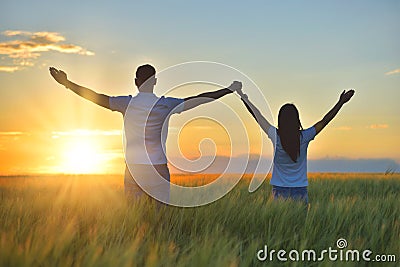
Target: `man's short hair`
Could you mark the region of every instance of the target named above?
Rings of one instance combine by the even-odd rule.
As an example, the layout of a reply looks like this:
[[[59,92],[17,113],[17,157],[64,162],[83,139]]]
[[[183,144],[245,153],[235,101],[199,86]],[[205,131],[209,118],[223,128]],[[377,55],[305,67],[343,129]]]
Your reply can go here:
[[[141,85],[147,80],[151,77],[155,75],[156,71],[154,67],[148,64],[144,64],[146,65],[139,66],[137,69],[136,74],[136,78],[139,84],[139,86]]]

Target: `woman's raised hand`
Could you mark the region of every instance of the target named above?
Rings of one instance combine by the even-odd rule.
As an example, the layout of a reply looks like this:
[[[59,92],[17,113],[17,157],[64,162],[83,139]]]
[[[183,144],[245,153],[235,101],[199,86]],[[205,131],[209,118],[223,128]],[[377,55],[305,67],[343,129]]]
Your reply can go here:
[[[345,90],[343,91],[340,96],[339,102],[343,104],[347,103],[352,97],[354,95],[355,91],[352,89],[347,91]]]

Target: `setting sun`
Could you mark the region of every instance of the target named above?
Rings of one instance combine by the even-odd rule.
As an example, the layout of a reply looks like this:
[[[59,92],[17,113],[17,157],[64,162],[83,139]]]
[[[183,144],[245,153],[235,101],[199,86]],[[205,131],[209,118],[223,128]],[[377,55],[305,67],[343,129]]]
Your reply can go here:
[[[106,101],[99,106],[81,97],[55,80],[49,71],[50,67],[63,71],[69,80],[102,95],[113,97],[135,95],[139,92],[135,82],[137,68],[147,63],[155,68],[157,81],[154,90],[156,96],[187,98],[228,86],[235,80],[243,82],[243,91],[260,111],[276,126],[280,107],[286,103],[293,103],[298,108],[302,125],[306,130],[324,117],[344,89],[355,88],[357,92],[355,97],[311,144],[308,153],[310,161],[309,172],[384,172],[400,168],[400,124],[399,115],[400,83],[399,28],[399,1],[356,1],[342,5],[340,1],[313,1],[306,4],[298,0],[290,9],[281,1],[260,1],[252,5],[242,2],[233,5],[223,1],[213,1],[211,10],[203,2],[193,1],[172,7],[170,1],[161,1],[155,5],[148,1],[104,1],[95,5],[83,0],[74,4],[64,1],[41,6],[30,0],[23,5],[18,1],[1,1],[0,60],[0,175],[51,174],[70,173],[123,174],[125,169],[123,146],[123,115],[117,111],[111,112]],[[248,111],[236,92],[208,104],[171,116],[167,141],[167,158],[171,163],[188,164],[195,159],[205,160],[216,155],[218,159],[239,161],[256,158],[261,155],[270,161],[273,155],[272,143]],[[237,142],[233,135],[239,135],[243,128],[248,136]],[[225,165],[218,160],[212,165],[222,171]],[[222,9],[227,17],[218,21]],[[143,10],[132,17],[131,10]],[[192,121],[182,132],[180,127]],[[189,72],[188,66],[198,66]],[[219,123],[207,123],[210,118]],[[149,12],[153,15],[151,20],[147,19]]]
[[[94,143],[89,140],[86,139],[82,140],[75,140],[67,144],[62,159],[63,162],[60,165],[60,171],[64,173],[79,174],[83,174],[94,173],[98,172],[101,167],[101,159]]]

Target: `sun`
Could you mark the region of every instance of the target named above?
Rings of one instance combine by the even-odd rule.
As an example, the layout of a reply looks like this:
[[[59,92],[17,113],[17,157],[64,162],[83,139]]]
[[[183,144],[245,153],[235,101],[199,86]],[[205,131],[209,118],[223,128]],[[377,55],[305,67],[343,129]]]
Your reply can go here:
[[[62,173],[77,174],[84,174],[99,173],[101,169],[102,161],[98,150],[95,144],[91,140],[87,139],[79,139],[67,143],[63,151],[62,160],[60,168]]]

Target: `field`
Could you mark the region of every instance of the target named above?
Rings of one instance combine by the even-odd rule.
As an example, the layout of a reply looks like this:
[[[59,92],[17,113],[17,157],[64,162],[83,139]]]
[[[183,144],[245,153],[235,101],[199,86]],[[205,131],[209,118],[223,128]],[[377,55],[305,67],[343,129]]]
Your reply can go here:
[[[270,196],[271,189],[266,181],[255,193],[247,193],[248,182],[245,178],[225,197],[211,204],[196,208],[162,207],[147,199],[129,205],[123,195],[123,176],[0,177],[0,266],[221,266],[400,266],[400,175],[358,174],[311,174],[309,190],[310,206],[306,207],[300,203],[289,201],[273,201]],[[345,249],[371,250],[370,262],[330,261],[326,253],[323,261],[295,261],[279,262],[275,252],[272,260],[259,261],[256,254],[267,245],[269,250],[287,250],[286,259],[290,250],[315,250],[318,254],[325,249],[338,249],[336,242],[340,237],[348,241]],[[189,177],[176,176],[174,182],[183,183],[193,179]],[[394,254],[396,262],[380,262],[374,261],[379,253],[380,259],[393,260]],[[214,177],[197,176],[209,180]]]

